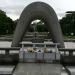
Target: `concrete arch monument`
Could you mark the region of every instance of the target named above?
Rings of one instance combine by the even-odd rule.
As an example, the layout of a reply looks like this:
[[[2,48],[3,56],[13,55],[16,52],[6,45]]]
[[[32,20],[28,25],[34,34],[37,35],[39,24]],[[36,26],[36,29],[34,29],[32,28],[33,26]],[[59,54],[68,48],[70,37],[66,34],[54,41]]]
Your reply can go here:
[[[19,45],[19,44],[22,40],[25,33],[29,26],[31,22],[32,21],[36,19],[40,19],[44,21],[46,24],[47,26],[48,24],[48,29],[51,33],[52,35],[52,39],[54,43],[60,43],[61,47],[64,47],[64,41],[63,40],[61,28],[59,23],[58,20],[57,16],[55,12],[51,6],[43,2],[34,2],[30,4],[29,4],[23,11],[21,15],[17,26],[15,31],[12,43],[12,47],[20,46]]]

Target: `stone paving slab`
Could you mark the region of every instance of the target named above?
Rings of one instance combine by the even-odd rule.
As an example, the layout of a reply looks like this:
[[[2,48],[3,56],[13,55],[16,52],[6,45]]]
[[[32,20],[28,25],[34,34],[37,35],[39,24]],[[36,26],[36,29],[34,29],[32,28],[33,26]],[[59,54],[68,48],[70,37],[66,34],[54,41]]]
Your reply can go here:
[[[19,63],[13,75],[61,75],[62,66],[58,64],[49,64],[45,63],[47,64],[41,63]]]
[[[67,67],[71,73],[71,75],[75,75],[75,66],[67,66]]]
[[[7,75],[12,74],[13,70],[14,70],[15,66],[4,66],[6,65],[2,66],[0,64],[0,75],[5,75],[9,74]]]

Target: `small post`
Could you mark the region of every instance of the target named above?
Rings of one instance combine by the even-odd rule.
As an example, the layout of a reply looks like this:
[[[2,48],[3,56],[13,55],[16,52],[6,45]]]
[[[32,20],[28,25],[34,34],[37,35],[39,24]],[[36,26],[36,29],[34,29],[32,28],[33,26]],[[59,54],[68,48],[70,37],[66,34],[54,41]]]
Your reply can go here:
[[[36,47],[34,42],[33,47],[34,49]]]
[[[64,51],[64,55],[66,55],[66,51]]]
[[[44,48],[46,48],[46,44],[45,43]]]
[[[9,50],[5,50],[5,54],[8,55],[9,55]]]
[[[58,45],[59,44],[55,43],[56,52],[58,53]]]
[[[22,48],[24,48],[24,44],[22,44]]]
[[[73,51],[69,51],[69,55],[72,56],[73,56]]]

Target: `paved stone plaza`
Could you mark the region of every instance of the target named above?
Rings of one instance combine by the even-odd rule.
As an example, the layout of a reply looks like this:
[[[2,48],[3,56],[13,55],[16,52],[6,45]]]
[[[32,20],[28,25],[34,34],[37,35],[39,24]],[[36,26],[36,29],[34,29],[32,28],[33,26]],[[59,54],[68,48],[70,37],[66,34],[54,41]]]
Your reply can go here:
[[[61,65],[57,64],[49,64],[45,63],[47,64],[41,63],[19,63],[13,75],[61,75],[62,67]]]

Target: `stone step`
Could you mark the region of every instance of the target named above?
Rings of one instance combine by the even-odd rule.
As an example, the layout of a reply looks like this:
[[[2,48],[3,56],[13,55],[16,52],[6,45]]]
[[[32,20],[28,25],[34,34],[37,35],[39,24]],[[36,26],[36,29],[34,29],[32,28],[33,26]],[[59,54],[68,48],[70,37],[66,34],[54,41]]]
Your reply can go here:
[[[16,66],[11,66],[3,65],[5,66],[1,65],[0,66],[0,75],[12,75],[13,71],[15,67]]]

